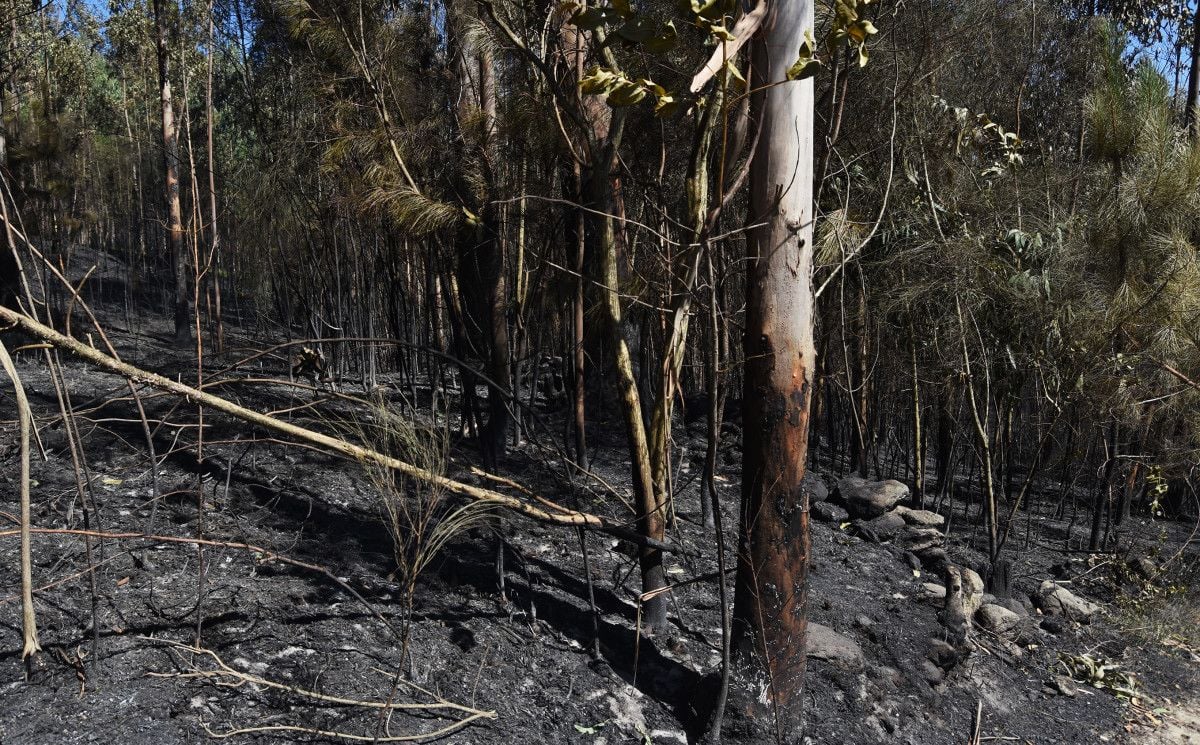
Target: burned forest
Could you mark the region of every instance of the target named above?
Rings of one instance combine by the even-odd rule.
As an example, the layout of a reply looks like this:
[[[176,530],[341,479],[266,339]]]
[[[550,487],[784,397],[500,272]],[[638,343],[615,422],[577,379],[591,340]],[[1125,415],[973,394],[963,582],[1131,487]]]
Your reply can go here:
[[[1178,0],[382,0],[0,0],[0,744],[501,743],[829,745],[1183,745],[1200,739],[1200,4]]]

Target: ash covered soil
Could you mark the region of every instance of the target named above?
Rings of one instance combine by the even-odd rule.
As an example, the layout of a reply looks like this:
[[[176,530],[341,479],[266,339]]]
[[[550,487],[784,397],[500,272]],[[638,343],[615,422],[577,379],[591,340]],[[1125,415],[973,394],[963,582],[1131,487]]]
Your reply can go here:
[[[151,466],[138,417],[122,381],[64,356],[61,377],[77,414],[86,502],[78,498],[79,481],[42,351],[22,352],[17,363],[35,410],[45,459],[34,450],[33,524],[38,528],[194,537],[198,528],[198,484],[203,492],[202,534],[210,543],[200,556],[194,544],[49,533],[35,534],[33,571],[42,648],[28,680],[22,660],[18,562],[18,440],[11,383],[0,389],[0,743],[185,743],[224,737],[230,742],[340,742],[338,732],[370,740],[442,733],[445,741],[468,743],[685,743],[692,739],[721,654],[713,533],[700,527],[698,478],[704,454],[703,427],[679,427],[678,511],[669,540],[686,551],[670,556],[671,628],[653,638],[638,637],[636,562],[628,548],[599,533],[585,535],[598,618],[591,611],[580,537],[575,531],[506,516],[454,536],[420,577],[406,633],[406,605],[375,481],[359,464],[272,441],[266,433],[206,412],[204,461],[195,458],[195,406],[141,389],[154,430],[157,465]],[[1198,743],[1196,617],[1183,612],[1183,635],[1150,633],[1131,610],[1127,557],[1156,551],[1161,563],[1188,543],[1190,525],[1135,516],[1120,534],[1121,553],[1089,557],[1060,550],[1086,540],[1086,512],[1051,520],[1058,485],[1050,486],[1018,519],[1011,545],[1015,628],[998,633],[974,627],[966,654],[938,657],[946,636],[935,588],[945,577],[912,559],[896,541],[861,532],[839,520],[813,520],[810,612],[813,628],[806,703],[814,743],[966,743],[978,711],[982,743]],[[327,430],[359,410],[348,402],[282,386],[230,383],[216,391],[252,408]],[[499,472],[547,498],[600,511],[591,497],[571,495],[545,429],[513,451]],[[137,334],[116,317],[107,327],[124,360],[194,380],[194,361],[167,343],[167,325],[141,317]],[[1101,609],[1089,623],[1043,615],[1027,598],[1054,577]],[[1118,665],[1137,681],[1134,697],[1066,677],[1065,659],[1085,654]],[[619,423],[594,424],[595,470],[618,491],[628,491]],[[944,504],[947,559],[965,568],[982,563],[962,500]],[[739,479],[736,428],[729,429],[719,479],[728,546],[734,546]],[[481,482],[467,468],[480,459],[469,441],[454,442],[450,475],[521,496],[511,487]],[[238,373],[287,381],[287,358],[277,355]],[[819,456],[813,470],[833,489],[841,474]],[[263,349],[267,340],[232,337],[230,348]],[[548,408],[539,414],[559,433],[561,413]],[[400,391],[376,393],[401,410]],[[1171,565],[1196,562],[1194,545]],[[497,569],[497,543],[503,550],[503,592]],[[206,363],[213,370],[239,355]]]

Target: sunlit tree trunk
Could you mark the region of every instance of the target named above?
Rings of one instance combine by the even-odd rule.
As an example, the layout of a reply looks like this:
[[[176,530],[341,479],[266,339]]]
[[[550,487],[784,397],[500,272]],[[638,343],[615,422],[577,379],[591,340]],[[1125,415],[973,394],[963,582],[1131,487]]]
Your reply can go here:
[[[174,118],[174,111],[170,78],[170,57],[167,9],[161,0],[154,0],[153,5],[155,28],[155,36],[161,98],[161,112],[164,170],[164,192],[167,214],[167,242],[175,280],[175,296],[174,325],[176,342],[182,344],[190,342],[191,337],[186,256],[180,202],[178,130]]]
[[[733,626],[732,684],[727,727],[737,729],[733,714],[761,735],[757,741],[800,743],[803,735],[803,688],[806,665],[807,611],[807,577],[810,551],[808,502],[802,484],[807,458],[809,408],[815,358],[813,339],[814,307],[812,283],[813,81],[782,82],[804,40],[804,31],[814,26],[811,0],[775,1],[753,47],[753,76],[766,84],[754,94],[755,118],[763,128],[752,165],[749,222],[763,224],[753,231],[749,244],[745,341],[743,496]]]

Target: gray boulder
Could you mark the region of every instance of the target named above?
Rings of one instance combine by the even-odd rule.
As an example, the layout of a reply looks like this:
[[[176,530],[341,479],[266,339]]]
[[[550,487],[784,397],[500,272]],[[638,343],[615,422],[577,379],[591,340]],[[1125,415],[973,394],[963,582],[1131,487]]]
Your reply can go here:
[[[924,510],[911,509],[902,505],[895,508],[895,512],[901,516],[907,524],[920,527],[933,528],[941,528],[945,523],[945,517],[935,512]]]
[[[808,624],[807,653],[808,658],[819,659],[852,670],[861,670],[864,666],[864,656],[861,647],[848,637],[824,625],[811,622]]]
[[[980,627],[993,633],[1002,636],[1014,631],[1020,622],[1020,616],[1007,608],[996,604],[985,604],[975,613],[974,620]]]
[[[936,607],[943,607],[947,596],[947,588],[937,583],[929,582],[921,584],[921,590],[919,594],[919,598],[928,602]]]
[[[870,520],[856,520],[854,524],[857,531],[866,538],[875,542],[882,543],[893,539],[906,527],[902,518],[892,513],[888,513]]]
[[[1003,607],[1014,613],[1021,618],[1025,618],[1029,616],[1029,609],[1020,601],[1014,598],[1000,598],[995,601],[995,604]]]
[[[1081,598],[1055,582],[1050,580],[1045,580],[1031,597],[1035,605],[1044,613],[1051,616],[1060,615],[1069,619],[1083,623],[1090,623],[1091,619],[1100,611],[1099,606]]]
[[[857,476],[851,476],[839,480],[837,488],[837,495],[852,515],[859,518],[872,519],[880,516],[888,512],[909,495],[909,488],[897,480],[869,481]]]
[[[949,670],[958,664],[962,657],[962,653],[952,645],[943,640],[934,638],[930,640],[927,654],[927,658],[935,665],[942,670]]]
[[[811,471],[809,471],[804,474],[802,481],[802,488],[809,496],[810,504],[814,504],[826,501],[829,497],[830,493],[828,487],[822,478],[817,474]]]
[[[810,507],[810,511],[812,515],[823,521],[833,523],[841,523],[849,520],[849,514],[846,510],[839,506],[828,502],[823,501],[811,503]]]
[[[918,527],[907,524],[899,534],[897,540],[897,546],[919,555],[926,550],[943,546],[945,542],[945,536],[939,529],[930,527]]]

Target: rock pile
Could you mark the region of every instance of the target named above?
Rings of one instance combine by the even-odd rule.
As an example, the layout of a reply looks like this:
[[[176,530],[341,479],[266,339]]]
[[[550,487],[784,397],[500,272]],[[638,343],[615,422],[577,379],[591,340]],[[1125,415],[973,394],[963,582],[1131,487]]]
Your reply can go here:
[[[926,659],[921,666],[922,676],[934,687],[972,650],[971,631],[977,629],[992,640],[991,644],[1011,657],[1020,657],[1028,635],[1037,626],[1029,616],[1035,607],[1042,617],[1042,629],[1058,634],[1072,623],[1089,623],[1100,607],[1078,596],[1053,580],[1045,580],[1027,600],[997,598],[985,593],[984,581],[976,570],[949,562],[946,549],[945,517],[937,513],[902,505],[909,498],[909,487],[896,480],[870,481],[854,475],[841,479],[831,493],[817,475],[809,473],[804,486],[810,498],[812,517],[841,527],[864,540],[890,545],[915,569],[924,569],[942,582],[924,581],[915,597],[939,609],[938,618],[943,628],[939,636],[931,639]],[[828,650],[823,656],[853,669],[858,662],[836,638],[819,629],[813,636]],[[1131,572],[1151,570],[1132,566]]]
[[[831,493],[817,475],[810,473],[805,475],[805,488],[809,495],[811,513],[814,518],[838,525],[849,522],[854,533],[867,540],[879,543],[890,543],[899,549],[915,555],[921,564],[932,571],[942,572],[945,568],[944,533],[945,517],[929,510],[912,509],[899,503],[908,499],[910,492],[908,486],[898,480],[869,481],[857,476],[842,478]]]

